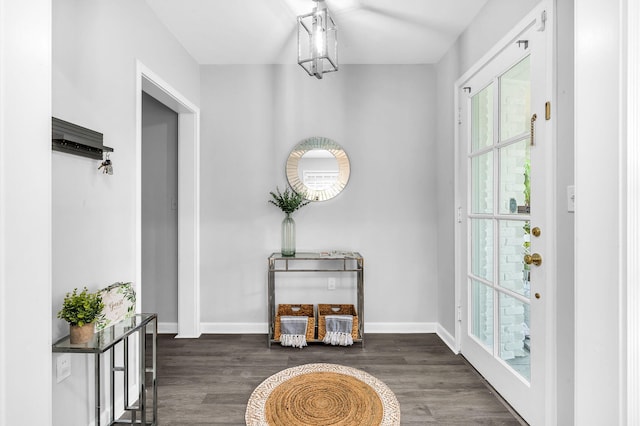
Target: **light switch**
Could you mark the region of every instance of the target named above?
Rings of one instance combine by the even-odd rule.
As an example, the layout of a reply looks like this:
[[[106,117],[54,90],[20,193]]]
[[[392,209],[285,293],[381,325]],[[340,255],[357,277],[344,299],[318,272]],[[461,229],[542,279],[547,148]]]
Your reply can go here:
[[[575,185],[571,185],[567,187],[567,206],[568,212],[575,212]]]

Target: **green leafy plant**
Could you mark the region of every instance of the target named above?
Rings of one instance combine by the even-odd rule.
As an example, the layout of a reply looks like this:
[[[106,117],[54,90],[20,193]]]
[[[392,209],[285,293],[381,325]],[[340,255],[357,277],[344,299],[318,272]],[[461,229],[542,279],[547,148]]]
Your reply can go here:
[[[286,188],[284,192],[280,192],[278,187],[275,192],[271,191],[270,194],[273,199],[267,201],[281,209],[284,213],[289,214],[306,205],[309,204],[309,201],[305,201],[304,197],[300,194],[288,188]]]
[[[58,312],[57,317],[66,321],[71,325],[75,325],[82,326],[93,322],[100,314],[104,307],[101,296],[97,293],[89,293],[87,287],[85,287],[79,294],[77,288],[71,293],[67,293],[64,299],[62,309]]]

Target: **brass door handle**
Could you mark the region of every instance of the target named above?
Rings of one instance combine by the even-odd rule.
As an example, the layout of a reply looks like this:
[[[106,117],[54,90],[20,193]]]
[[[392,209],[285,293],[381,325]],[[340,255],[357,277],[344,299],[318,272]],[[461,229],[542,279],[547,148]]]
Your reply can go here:
[[[530,136],[530,145],[533,146],[535,142],[535,124],[534,124],[537,119],[537,114],[534,113],[531,117]]]
[[[528,254],[524,256],[524,262],[529,265],[533,264],[537,266],[540,266],[542,262],[542,258],[540,254],[536,253],[531,254],[533,255],[528,255]]]

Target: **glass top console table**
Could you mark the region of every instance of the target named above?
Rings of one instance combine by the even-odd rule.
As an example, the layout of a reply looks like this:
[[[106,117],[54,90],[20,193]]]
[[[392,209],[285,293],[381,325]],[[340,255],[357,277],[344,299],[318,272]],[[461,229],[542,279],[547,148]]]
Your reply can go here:
[[[284,256],[280,253],[272,253],[268,258],[268,302],[269,324],[268,345],[277,342],[274,338],[276,314],[275,294],[276,274],[296,272],[310,273],[317,272],[356,272],[357,302],[356,310],[358,317],[358,337],[353,343],[360,342],[364,348],[364,259],[359,252],[332,251],[330,252],[315,252],[297,253],[293,256]]]
[[[64,337],[53,344],[52,351],[58,353],[82,353],[94,355],[94,370],[95,416],[94,425],[101,426],[101,355],[109,351],[110,359],[110,420],[108,425],[131,424],[148,425],[153,426],[157,425],[157,370],[156,359],[157,337],[157,314],[142,313],[134,315],[96,333],[89,342],[81,344],[71,344],[69,336]],[[129,405],[129,337],[136,334],[138,339],[138,386],[137,405]],[[114,420],[115,410],[115,392],[114,385],[116,372],[123,372],[125,410],[130,413],[130,419]],[[152,419],[148,419],[146,401],[146,373],[151,374]],[[146,356],[146,336],[149,327],[152,339],[151,367],[147,367]],[[114,349],[121,342],[124,347],[123,366],[116,366]]]

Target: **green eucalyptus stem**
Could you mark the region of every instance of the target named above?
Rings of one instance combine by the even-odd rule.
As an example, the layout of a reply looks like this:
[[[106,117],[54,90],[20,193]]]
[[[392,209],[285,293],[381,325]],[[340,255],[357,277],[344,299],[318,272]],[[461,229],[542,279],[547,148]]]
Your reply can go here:
[[[304,206],[310,203],[306,201],[301,194],[287,188],[282,193],[277,186],[276,192],[271,191],[270,194],[273,198],[267,201],[276,206],[282,210],[285,214],[290,214]]]

